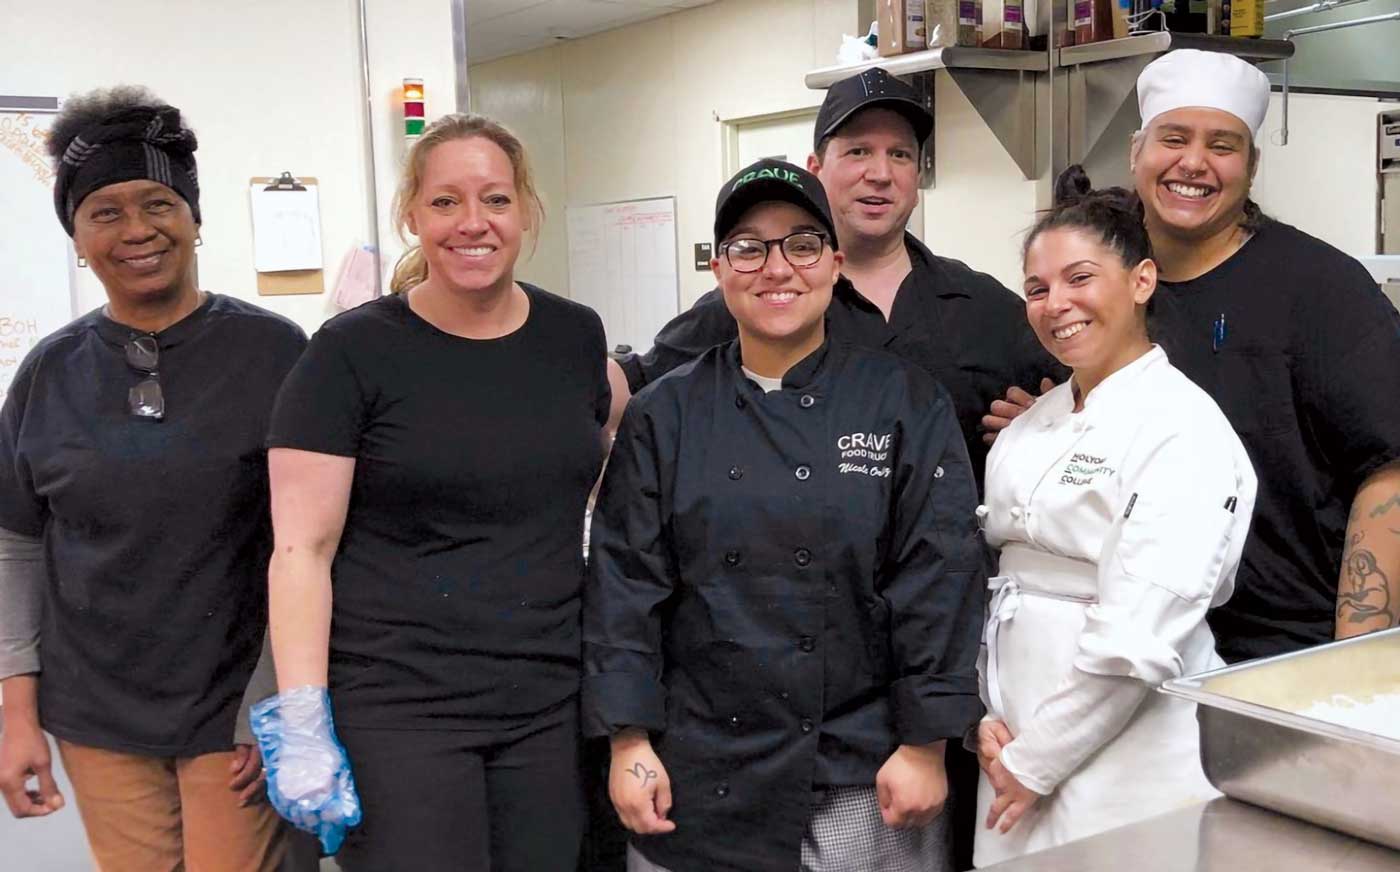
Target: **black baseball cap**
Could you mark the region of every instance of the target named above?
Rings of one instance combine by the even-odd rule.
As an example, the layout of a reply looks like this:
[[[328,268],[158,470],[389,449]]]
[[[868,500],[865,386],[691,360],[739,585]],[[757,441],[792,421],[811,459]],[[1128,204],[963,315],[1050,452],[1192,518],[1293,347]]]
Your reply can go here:
[[[825,190],[816,176],[804,169],[788,162],[766,157],[741,170],[722,187],[717,198],[714,227],[715,242],[719,244],[750,208],[762,202],[775,201],[791,203],[807,211],[817,218],[827,233],[832,250],[840,249]]]
[[[828,90],[817,116],[814,133],[814,151],[819,150],[822,141],[832,135],[856,113],[867,108],[879,107],[900,113],[911,125],[921,147],[933,130],[934,120],[913,87],[878,67],[874,67],[854,76],[836,82]]]

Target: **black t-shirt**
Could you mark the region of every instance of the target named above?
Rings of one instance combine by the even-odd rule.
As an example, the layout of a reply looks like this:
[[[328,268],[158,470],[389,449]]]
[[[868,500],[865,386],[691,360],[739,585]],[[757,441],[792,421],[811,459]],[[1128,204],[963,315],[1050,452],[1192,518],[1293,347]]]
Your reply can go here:
[[[471,340],[444,333],[413,313],[404,296],[385,297],[334,318],[319,330],[279,396],[268,445],[356,458],[347,520],[334,562],[330,682],[338,723],[363,727],[509,730],[574,697],[579,686],[579,599],[583,568],[582,531],[586,500],[603,461],[600,427],[606,422],[609,400],[603,327],[594,311],[524,284],[531,311],[521,329],[495,340]]]
[[[300,328],[276,315],[233,298],[211,294],[195,312],[157,335],[165,418],[159,422],[129,414],[127,391],[144,376],[127,367],[123,346],[136,332],[93,311],[40,342],[22,364],[0,414],[0,527],[44,539],[48,579],[41,628],[40,714],[45,729],[75,743],[141,754],[179,757],[229,749],[235,716],[261,646],[266,620],[266,568],[270,542],[264,438],[277,389],[306,343]]]
[[[1359,262],[1286,224],[1270,221],[1233,257],[1203,276],[1187,282],[1163,283],[1156,295],[1150,329],[1172,362],[1216,400],[1241,438],[1255,466],[1259,484],[1256,508],[1232,599],[1209,616],[1222,656],[1232,661],[1294,650],[1333,639],[1339,571],[1351,501],[1367,475],[1400,456],[1400,317]],[[1223,341],[1216,341],[1217,323],[1223,318]]]
[[[981,438],[980,419],[987,414],[992,401],[1002,397],[1009,386],[1018,385],[1036,395],[1043,376],[1059,382],[1068,377],[1068,371],[1044,350],[1027,323],[1024,301],[992,277],[955,260],[935,256],[915,237],[906,233],[905,242],[913,267],[897,291],[889,320],[844,277],[837,282],[826,318],[832,338],[865,347],[883,348],[918,365],[945,386],[950,394],[980,492],[988,450]],[[690,310],[680,314],[662,329],[649,352],[620,360],[633,393],[678,366],[696,358],[710,348],[737,338],[737,326],[717,288],[701,297]]]

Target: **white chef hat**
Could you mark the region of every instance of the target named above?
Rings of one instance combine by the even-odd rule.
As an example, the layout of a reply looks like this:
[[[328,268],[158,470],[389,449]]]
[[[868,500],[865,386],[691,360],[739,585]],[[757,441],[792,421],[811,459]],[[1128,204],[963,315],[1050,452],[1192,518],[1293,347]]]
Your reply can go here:
[[[1201,107],[1225,111],[1241,119],[1256,139],[1268,108],[1270,85],[1266,76],[1253,65],[1232,55],[1191,49],[1180,49],[1171,51],[1149,64],[1141,73],[1137,82],[1139,109],[1144,129],[1158,115],[1178,108]]]

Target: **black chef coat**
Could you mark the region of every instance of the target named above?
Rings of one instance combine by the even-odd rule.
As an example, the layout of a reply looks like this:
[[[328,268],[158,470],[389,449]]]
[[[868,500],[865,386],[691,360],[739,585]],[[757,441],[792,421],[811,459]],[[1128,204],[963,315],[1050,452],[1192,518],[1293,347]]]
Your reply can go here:
[[[1068,371],[1044,350],[1027,324],[1024,300],[987,274],[975,271],[962,262],[936,256],[914,236],[906,233],[905,242],[912,268],[897,291],[889,320],[844,277],[836,283],[827,316],[832,337],[857,345],[885,349],[922,367],[947,389],[972,462],[974,476],[980,488],[988,449],[981,441],[980,421],[993,401],[1002,397],[1009,386],[1018,385],[1036,395],[1041,378],[1049,376],[1058,383],[1068,377]],[[711,347],[737,338],[737,327],[717,288],[701,297],[693,307],[668,323],[656,337],[653,348],[645,354],[625,357],[620,362],[633,393],[678,366],[692,360]]]
[[[590,574],[585,594],[585,730],[595,737],[630,726],[647,728],[671,779],[676,832],[637,840],[647,858],[673,870],[794,870],[816,787],[869,784],[895,747],[960,736],[981,714],[975,675],[984,579],[974,513],[978,496],[948,394],[927,373],[888,353],[831,341],[785,374],[782,390],[767,394],[742,375],[737,341],[715,348],[639,393],[627,408],[593,518]]]
[[[1150,331],[1174,364],[1216,400],[1246,447],[1259,479],[1256,507],[1232,599],[1209,615],[1221,654],[1230,662],[1289,651],[1333,640],[1338,580],[1349,512],[1356,491],[1370,473],[1400,457],[1400,316],[1357,260],[1282,222],[1270,221],[1236,254],[1203,276],[1182,283],[1163,282],[1156,295]]]

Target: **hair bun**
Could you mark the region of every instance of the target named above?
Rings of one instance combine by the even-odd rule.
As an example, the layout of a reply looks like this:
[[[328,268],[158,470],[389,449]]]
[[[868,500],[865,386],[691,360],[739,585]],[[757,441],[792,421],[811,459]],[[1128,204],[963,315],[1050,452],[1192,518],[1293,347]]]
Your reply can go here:
[[[1074,164],[1064,170],[1056,179],[1053,191],[1053,202],[1056,207],[1074,204],[1081,201],[1092,192],[1093,188],[1090,180],[1082,165]]]

